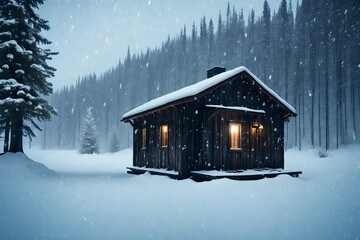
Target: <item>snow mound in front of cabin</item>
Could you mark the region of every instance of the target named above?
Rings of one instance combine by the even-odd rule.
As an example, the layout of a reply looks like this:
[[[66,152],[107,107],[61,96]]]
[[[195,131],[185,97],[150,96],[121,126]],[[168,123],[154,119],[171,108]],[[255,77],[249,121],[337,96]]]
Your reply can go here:
[[[17,152],[19,153],[7,153],[0,156],[0,179],[4,179],[15,178],[15,179],[26,178],[40,177],[49,176],[54,176],[56,172],[46,167],[43,163],[36,162],[29,158],[23,153]]]
[[[76,150],[43,150],[35,147],[27,151],[29,157],[34,160],[45,165],[59,174],[67,173],[82,174],[105,174],[126,173],[127,170],[126,167],[132,166],[133,151],[130,149],[123,150],[116,153],[88,154],[81,154]]]

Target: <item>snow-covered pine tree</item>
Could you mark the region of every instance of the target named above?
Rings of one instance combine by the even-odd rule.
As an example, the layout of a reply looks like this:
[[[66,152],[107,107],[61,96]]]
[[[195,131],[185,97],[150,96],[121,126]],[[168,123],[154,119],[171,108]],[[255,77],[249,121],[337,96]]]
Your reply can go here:
[[[85,117],[83,118],[82,127],[82,131],[81,144],[80,153],[83,154],[89,154],[98,153],[99,149],[97,141],[96,134],[97,133],[95,119],[92,113],[92,109],[90,106],[87,110]]]
[[[47,78],[54,76],[55,69],[51,67],[47,64],[47,60],[51,60],[51,56],[58,54],[46,49],[39,47],[52,43],[40,35],[42,30],[49,30],[48,22],[40,18],[34,11],[45,1],[41,0],[2,0],[0,7],[0,57],[1,61],[0,66],[0,124],[5,130],[5,143],[4,150],[12,152],[23,152],[22,136],[34,137],[35,135],[31,127],[41,130],[34,120],[40,121],[49,120],[52,114],[56,114],[56,112],[43,97],[52,93],[52,84],[46,81]],[[10,140],[9,148],[7,145]]]
[[[109,151],[112,153],[118,152],[120,150],[119,143],[115,130],[114,132],[113,130],[109,144]]]

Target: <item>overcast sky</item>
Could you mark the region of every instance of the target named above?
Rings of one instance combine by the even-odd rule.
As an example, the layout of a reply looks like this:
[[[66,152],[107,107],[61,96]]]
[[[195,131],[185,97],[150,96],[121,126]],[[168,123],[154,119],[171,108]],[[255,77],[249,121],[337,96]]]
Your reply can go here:
[[[57,68],[56,77],[50,80],[54,85],[55,89],[75,83],[78,77],[92,73],[100,74],[117,64],[119,60],[123,59],[129,46],[132,53],[136,53],[147,50],[148,45],[150,48],[161,46],[162,41],[166,39],[168,35],[173,36],[178,35],[182,26],[186,25],[188,34],[190,33],[193,20],[198,27],[201,16],[205,15],[208,22],[210,18],[217,21],[219,10],[225,16],[228,0],[107,0],[47,0],[44,5],[40,6],[39,13],[41,17],[49,21],[51,30],[43,34],[53,43],[49,48],[60,53],[49,64]],[[243,7],[246,18],[251,8],[255,9],[256,17],[262,13],[263,0],[239,0],[230,2],[238,11]],[[279,7],[280,0],[268,0],[272,12]]]

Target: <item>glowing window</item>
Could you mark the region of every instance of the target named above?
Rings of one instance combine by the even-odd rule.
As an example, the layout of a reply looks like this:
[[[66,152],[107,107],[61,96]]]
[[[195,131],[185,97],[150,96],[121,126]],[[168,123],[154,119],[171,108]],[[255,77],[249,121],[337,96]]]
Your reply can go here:
[[[143,128],[142,131],[142,149],[145,149],[146,147],[146,128]]]
[[[241,128],[239,123],[231,123],[229,124],[230,132],[230,149],[240,149],[240,142]]]
[[[160,132],[161,136],[161,147],[168,147],[168,125],[162,125],[160,130],[161,134]]]

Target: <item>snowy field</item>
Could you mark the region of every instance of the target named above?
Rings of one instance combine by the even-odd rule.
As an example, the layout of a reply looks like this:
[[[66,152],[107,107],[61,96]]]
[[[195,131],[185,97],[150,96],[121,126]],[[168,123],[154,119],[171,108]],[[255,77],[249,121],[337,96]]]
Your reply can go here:
[[[236,181],[224,179],[199,183],[189,180],[176,181],[163,176],[152,176],[148,174],[137,176],[126,174],[126,167],[131,165],[132,153],[129,149],[116,154],[80,155],[74,151],[42,151],[34,149],[27,150],[27,156],[40,163],[33,162],[21,154],[9,154],[0,156],[0,239],[190,239],[360,239],[360,146],[352,146],[347,148],[330,152],[328,158],[319,158],[313,150],[301,151],[291,150],[286,153],[286,168],[304,170],[299,179],[283,175],[275,178],[252,181]],[[42,163],[53,171],[48,170]]]

